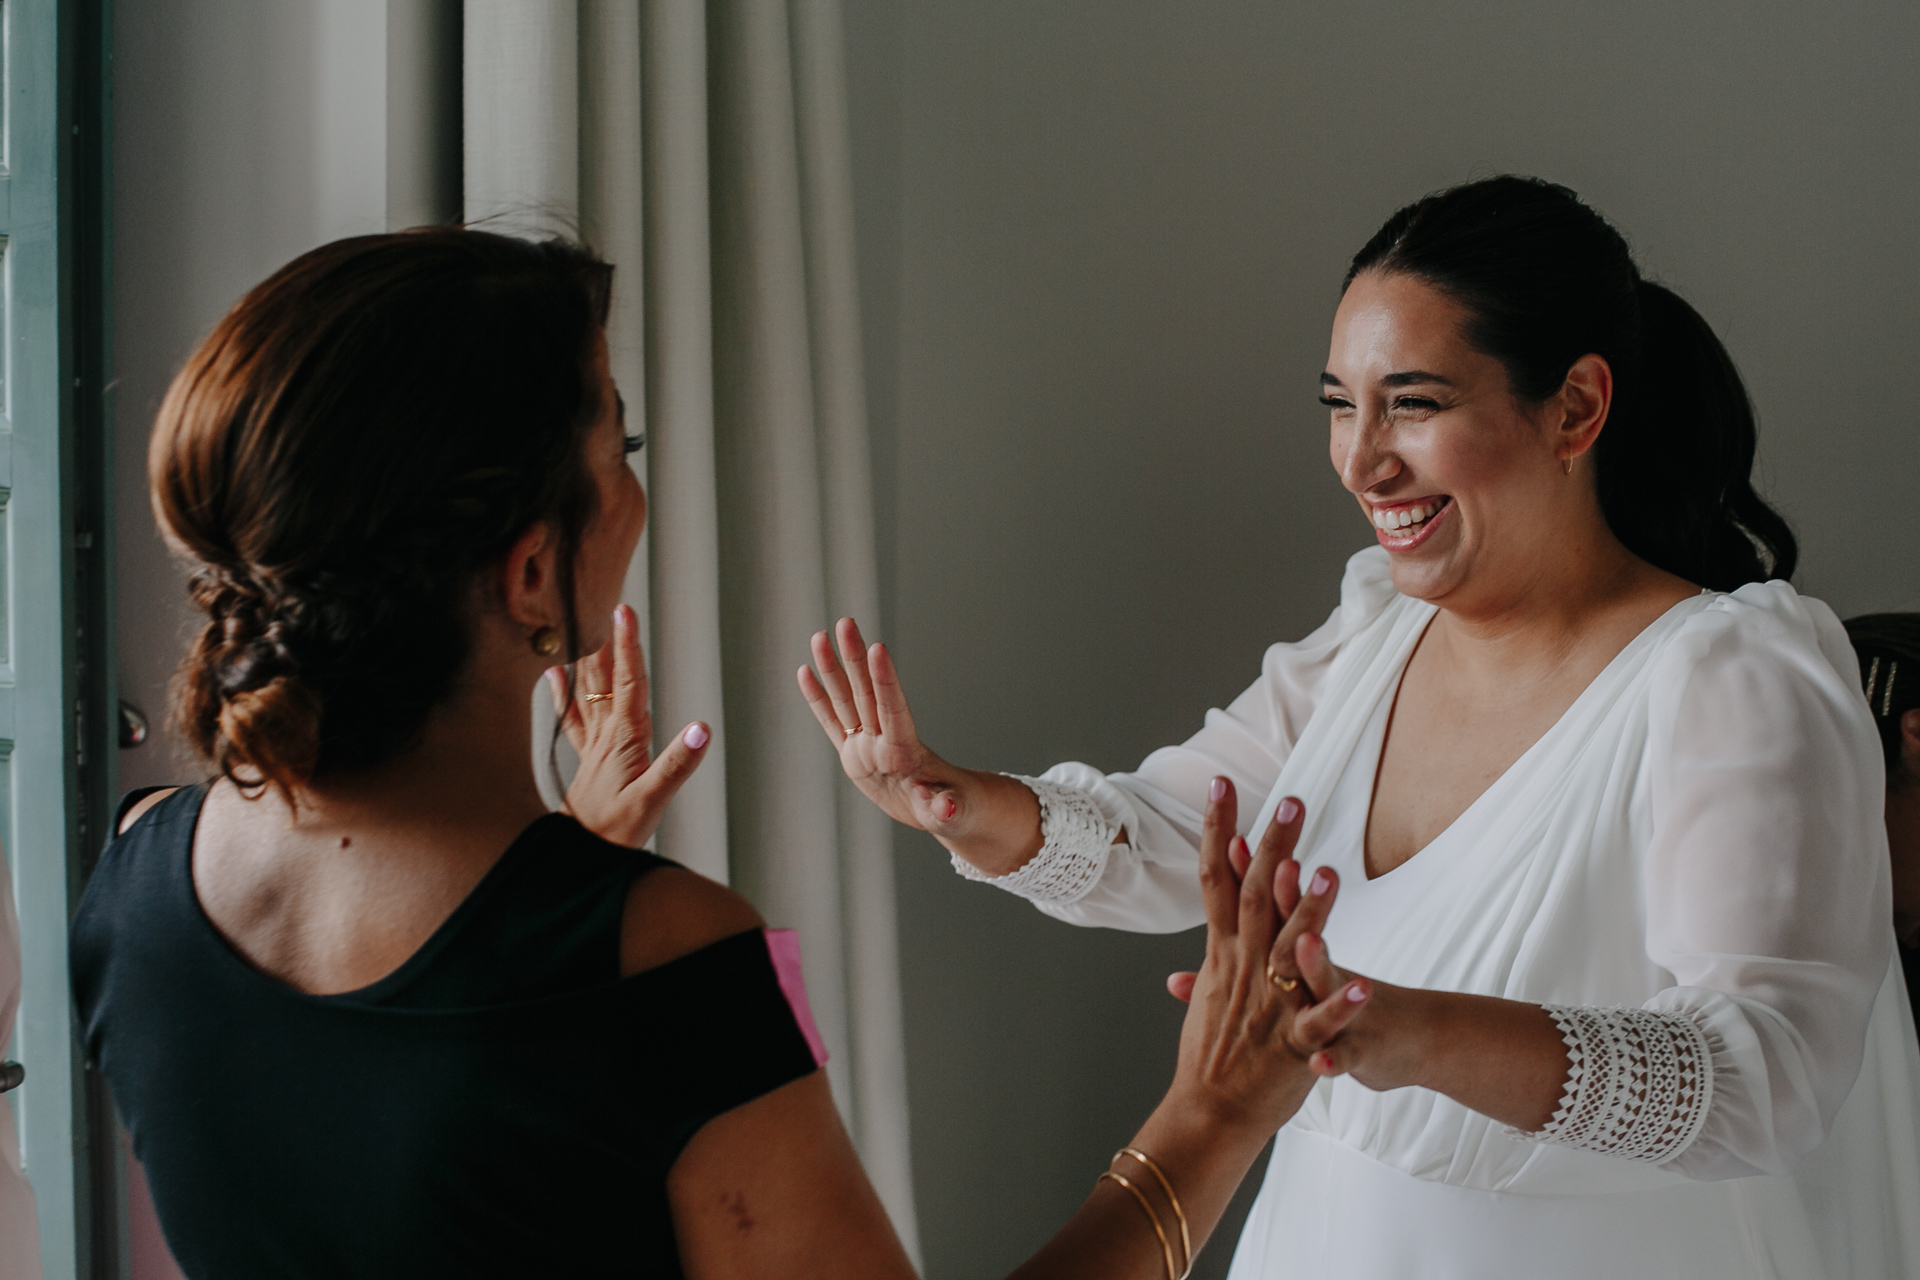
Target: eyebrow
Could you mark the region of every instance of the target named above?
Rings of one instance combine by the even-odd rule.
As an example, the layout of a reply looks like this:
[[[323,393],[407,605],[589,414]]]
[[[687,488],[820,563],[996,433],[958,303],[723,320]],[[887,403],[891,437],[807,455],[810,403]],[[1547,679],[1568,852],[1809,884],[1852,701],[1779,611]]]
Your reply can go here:
[[[1439,385],[1451,387],[1455,385],[1451,380],[1439,374],[1418,370],[1390,373],[1381,379],[1382,386],[1401,387],[1419,385]],[[1322,386],[1333,387],[1345,387],[1344,383],[1330,372],[1322,372],[1319,381]]]

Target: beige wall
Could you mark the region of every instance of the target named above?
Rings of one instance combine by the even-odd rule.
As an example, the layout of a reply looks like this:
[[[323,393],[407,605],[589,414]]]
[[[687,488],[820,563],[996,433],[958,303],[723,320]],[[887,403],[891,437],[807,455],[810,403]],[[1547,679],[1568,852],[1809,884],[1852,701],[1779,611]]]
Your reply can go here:
[[[1741,362],[1761,411],[1763,481],[1803,539],[1801,586],[1845,612],[1920,607],[1920,409],[1905,380],[1919,346],[1920,10],[1910,5],[1477,3],[1082,0],[849,0],[867,333],[893,639],[928,740],[961,763],[1029,772],[1072,757],[1112,770],[1185,733],[1253,677],[1264,645],[1303,634],[1333,606],[1342,559],[1371,539],[1329,470],[1315,386],[1344,261],[1396,206],[1439,186],[1512,169],[1574,186],[1624,228],[1647,269],[1698,304]],[[929,840],[905,833],[898,842],[916,1166],[928,1274],[936,1280],[1000,1274],[1062,1221],[1165,1084],[1178,1019],[1160,976],[1196,955],[1200,940],[1076,931],[949,873]],[[1225,1270],[1222,1243],[1198,1274]]]

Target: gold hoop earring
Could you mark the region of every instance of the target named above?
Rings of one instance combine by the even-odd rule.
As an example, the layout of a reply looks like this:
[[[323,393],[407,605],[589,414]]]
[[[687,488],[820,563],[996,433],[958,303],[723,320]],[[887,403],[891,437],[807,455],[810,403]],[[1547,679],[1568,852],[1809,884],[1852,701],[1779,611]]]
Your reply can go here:
[[[562,643],[561,637],[557,630],[550,626],[543,626],[536,629],[530,638],[530,643],[534,652],[540,656],[549,657],[558,653]]]
[[[1563,460],[1564,473],[1570,477],[1572,470],[1572,460],[1570,457]]]

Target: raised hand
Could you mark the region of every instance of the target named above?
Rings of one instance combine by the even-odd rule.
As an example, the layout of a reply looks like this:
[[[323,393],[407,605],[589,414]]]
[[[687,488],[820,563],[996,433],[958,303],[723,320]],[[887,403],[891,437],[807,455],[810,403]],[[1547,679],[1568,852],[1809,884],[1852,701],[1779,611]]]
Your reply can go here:
[[[950,838],[964,839],[968,820],[960,797],[969,773],[947,764],[922,744],[889,651],[884,644],[865,645],[855,620],[846,617],[837,624],[838,656],[827,632],[816,633],[811,644],[814,666],[799,668],[797,683],[836,752],[846,774],[869,799],[898,822]]]
[[[659,826],[668,803],[700,763],[710,739],[710,728],[698,721],[684,728],[657,758],[653,757],[648,678],[638,639],[637,621],[630,607],[622,605],[615,610],[612,635],[605,646],[576,663],[573,687],[569,688],[564,668],[552,668],[547,674],[562,727],[581,760],[566,797],[565,810],[598,835],[614,843],[636,848],[645,844]]]
[[[1236,800],[1231,783],[1223,777],[1212,782],[1201,845],[1200,874],[1208,921],[1207,958],[1187,988],[1191,1006],[1183,1028],[1176,1082],[1276,1127],[1292,1114],[1314,1081],[1308,1062],[1335,1043],[1371,999],[1371,985],[1362,980],[1335,982],[1323,992],[1275,967],[1276,955],[1292,953],[1301,939],[1316,936],[1337,893],[1337,882],[1301,898],[1291,851],[1299,835],[1302,814],[1297,800],[1253,853],[1236,833]],[[1296,904],[1282,914],[1289,896]]]
[[[1246,840],[1236,834],[1227,842],[1228,866],[1235,876],[1244,878],[1255,859],[1267,859],[1274,865],[1273,896],[1279,918],[1286,926],[1275,944],[1277,965],[1275,971],[1283,980],[1297,980],[1301,974],[1291,954],[1295,940],[1304,934],[1319,932],[1337,892],[1337,879],[1315,895],[1308,914],[1296,920],[1294,914],[1302,899],[1299,864],[1292,856],[1303,827],[1305,809],[1296,797],[1283,798],[1261,839],[1257,855],[1250,849]],[[1168,991],[1181,1001],[1189,1000],[1196,974],[1189,970],[1168,975]]]

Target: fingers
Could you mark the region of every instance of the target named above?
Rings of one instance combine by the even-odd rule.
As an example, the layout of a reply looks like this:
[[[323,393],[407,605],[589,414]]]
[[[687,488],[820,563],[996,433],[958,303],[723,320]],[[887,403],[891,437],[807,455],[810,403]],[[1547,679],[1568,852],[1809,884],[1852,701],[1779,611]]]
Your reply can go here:
[[[1216,777],[1210,782],[1201,840],[1199,870],[1210,936],[1231,937],[1237,933],[1237,906],[1242,882],[1230,863],[1228,844],[1239,839],[1235,832],[1237,820],[1237,797],[1233,785],[1225,777]]]
[[[575,664],[574,688],[575,702],[587,708],[593,708],[596,714],[604,700],[596,698],[591,704],[586,701],[589,695],[611,693],[615,640],[611,639],[597,650],[580,658]]]
[[[829,697],[810,666],[801,666],[797,672],[797,679],[800,689],[816,719],[837,749],[845,739],[845,730]]]
[[[1314,1000],[1323,1001],[1329,998],[1346,983],[1348,975],[1334,966],[1323,938],[1317,934],[1309,934],[1298,939],[1293,945],[1294,961]]]
[[[1297,844],[1303,824],[1304,808],[1297,798],[1289,796],[1282,799],[1259,843],[1259,854],[1271,853],[1276,861],[1290,859]]]
[[[885,644],[876,642],[869,650],[869,667],[877,710],[879,731],[892,743],[904,746],[917,745],[919,741],[915,724],[889,649]]]
[[[1245,839],[1236,835],[1229,844],[1228,859],[1237,879],[1243,881],[1251,864],[1253,855]]]
[[[847,676],[833,650],[832,642],[827,632],[821,630],[812,637],[810,648],[818,675],[817,680],[829,698],[839,726],[839,737],[844,738],[862,725]]]
[[[1284,853],[1289,852],[1297,835],[1303,809],[1297,799],[1289,797],[1282,801],[1276,812],[1276,823],[1291,827],[1292,835],[1277,839],[1262,838],[1241,884],[1239,917],[1241,932],[1262,946],[1270,946],[1278,919],[1278,906],[1275,890],[1275,876]],[[1287,971],[1275,970],[1287,977]]]
[[[1274,890],[1277,909],[1282,920],[1290,920],[1302,896],[1300,884],[1301,868],[1298,861],[1290,857],[1280,863],[1275,875]]]
[[[1298,896],[1298,904],[1273,942],[1270,962],[1275,972],[1284,977],[1301,976],[1295,949],[1298,941],[1309,935],[1320,935],[1338,894],[1339,878],[1332,868],[1323,866],[1315,869],[1305,891]],[[1325,992],[1316,991],[1316,996],[1323,996]]]
[[[1190,1002],[1198,976],[1197,972],[1181,971],[1169,975],[1166,981],[1169,994],[1184,1003]]]
[[[646,672],[638,634],[637,618],[629,606],[621,603],[613,612],[613,634],[607,648],[611,650],[610,684],[602,687],[613,695],[611,702],[616,724],[623,726],[631,725],[641,729],[640,740],[648,750],[651,746],[651,731]]]
[[[560,666],[547,669],[546,679],[553,701],[557,718],[569,742],[577,753],[585,748],[585,728],[579,704],[569,694],[565,669]]]
[[[950,828],[959,816],[960,806],[958,794],[950,787],[915,781],[912,785],[916,813],[925,829],[938,832]]]
[[[1338,986],[1329,997],[1299,1014],[1294,1020],[1291,1037],[1297,1048],[1319,1057],[1325,1052],[1330,1066],[1337,1064],[1341,1055],[1336,1042],[1366,1007],[1372,995],[1371,984],[1365,979],[1356,977]]]
[[[1295,797],[1286,797],[1281,801],[1260,840],[1260,852],[1273,854],[1280,869],[1276,872],[1275,898],[1280,918],[1284,921],[1290,917],[1298,899],[1298,868],[1292,857],[1302,830],[1304,811],[1301,802]]]
[[[840,655],[851,686],[858,725],[877,732],[880,728],[873,683],[869,670],[865,643],[855,620],[849,617],[840,619],[836,629]]]
[[[636,847],[645,843],[657,829],[669,803],[702,762],[711,741],[711,730],[703,723],[696,721],[675,737],[634,784],[640,790],[641,798],[635,809],[629,842]]]

